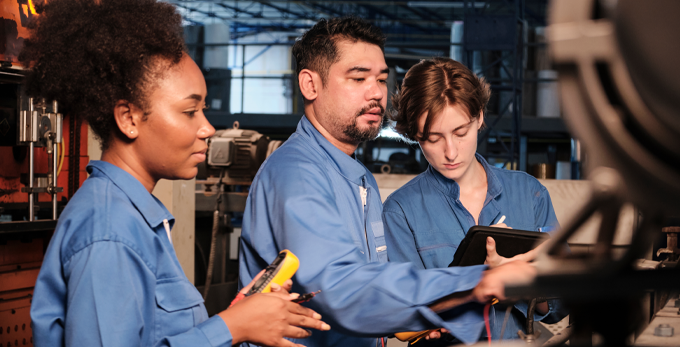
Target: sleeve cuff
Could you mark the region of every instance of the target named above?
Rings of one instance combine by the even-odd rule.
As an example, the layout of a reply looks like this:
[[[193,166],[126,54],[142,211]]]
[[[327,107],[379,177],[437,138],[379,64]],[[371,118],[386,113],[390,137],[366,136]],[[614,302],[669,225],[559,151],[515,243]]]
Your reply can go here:
[[[232,336],[227,326],[223,320],[219,316],[215,315],[206,321],[202,323],[197,326],[206,337],[207,339],[213,347],[232,347]]]

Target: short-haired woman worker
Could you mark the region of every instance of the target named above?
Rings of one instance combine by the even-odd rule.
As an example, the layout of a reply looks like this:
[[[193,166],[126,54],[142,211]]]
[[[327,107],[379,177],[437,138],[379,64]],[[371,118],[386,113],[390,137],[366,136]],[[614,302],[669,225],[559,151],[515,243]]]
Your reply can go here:
[[[393,98],[395,130],[408,140],[417,141],[429,165],[428,169],[389,196],[384,205],[383,214],[389,261],[411,262],[423,268],[436,268],[447,267],[468,230],[475,225],[507,227],[526,230],[547,231],[555,229],[558,225],[548,192],[536,179],[523,172],[505,170],[489,165],[483,157],[476,153],[478,134],[484,123],[484,111],[490,96],[489,85],[460,63],[446,57],[420,61],[407,72],[400,90]],[[518,302],[508,318],[503,338],[517,338],[517,333],[522,327],[528,304]],[[492,339],[499,339],[506,310],[495,305],[491,308],[490,321]],[[537,321],[545,318],[556,310],[553,301],[539,305]],[[495,255],[495,241],[487,240],[487,247]],[[505,223],[498,223],[504,217]]]

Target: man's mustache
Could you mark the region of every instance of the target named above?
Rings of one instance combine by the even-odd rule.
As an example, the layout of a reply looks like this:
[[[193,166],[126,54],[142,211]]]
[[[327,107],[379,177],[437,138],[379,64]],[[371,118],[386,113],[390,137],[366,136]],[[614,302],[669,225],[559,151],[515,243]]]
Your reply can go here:
[[[383,106],[380,104],[376,102],[377,103],[371,104],[363,108],[356,114],[355,118],[358,117],[363,114],[368,113],[371,109],[375,108],[379,108],[380,110],[381,115],[384,115],[385,111]]]

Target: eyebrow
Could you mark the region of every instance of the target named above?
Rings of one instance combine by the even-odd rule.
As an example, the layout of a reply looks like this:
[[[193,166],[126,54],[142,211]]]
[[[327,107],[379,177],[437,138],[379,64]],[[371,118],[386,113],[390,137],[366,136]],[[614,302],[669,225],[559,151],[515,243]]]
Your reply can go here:
[[[369,72],[372,70],[371,69],[366,67],[360,66],[355,66],[347,70],[347,73],[358,72]],[[386,68],[382,70],[379,72],[382,74],[389,74],[389,68]]]
[[[184,99],[194,99],[200,102],[201,100],[202,102],[203,98],[201,95],[196,94],[192,94],[188,96]]]

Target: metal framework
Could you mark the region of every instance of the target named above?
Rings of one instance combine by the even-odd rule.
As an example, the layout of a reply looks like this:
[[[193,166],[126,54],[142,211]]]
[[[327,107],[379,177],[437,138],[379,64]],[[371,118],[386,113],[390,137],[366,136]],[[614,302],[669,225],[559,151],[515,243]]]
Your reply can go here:
[[[452,45],[462,45],[464,53],[463,62],[473,70],[473,53],[495,56],[475,72],[490,82],[495,95],[504,94],[504,102],[499,103],[497,114],[486,118],[487,127],[479,138],[479,152],[487,158],[494,158],[515,169],[526,171],[527,136],[522,137],[522,88],[524,81],[524,53],[526,45],[523,29],[529,26],[544,26],[547,0],[425,1],[392,1],[332,0],[308,1],[276,0],[267,1],[215,0],[166,0],[177,6],[187,25],[201,25],[223,22],[229,23],[231,37],[223,43],[196,43],[189,46],[241,45],[244,53],[246,48],[265,51],[274,45],[290,45],[294,42],[268,42],[246,43],[239,40],[244,37],[265,32],[301,32],[322,18],[355,15],[369,21],[380,28],[388,38],[385,51],[388,65],[407,69],[421,59],[434,56],[448,56]],[[272,128],[272,124],[283,124],[286,131],[294,127],[299,115],[248,115],[255,128]],[[451,43],[452,24],[458,21],[465,22],[463,43]],[[212,115],[218,123],[232,124],[234,117],[244,118],[243,107],[240,115],[232,115],[227,112]],[[241,79],[242,90],[246,78],[268,78],[235,73],[232,78]],[[243,72],[248,62],[244,57],[240,67]],[[397,85],[401,80],[403,74],[397,74]],[[292,78],[288,75],[269,78]]]

